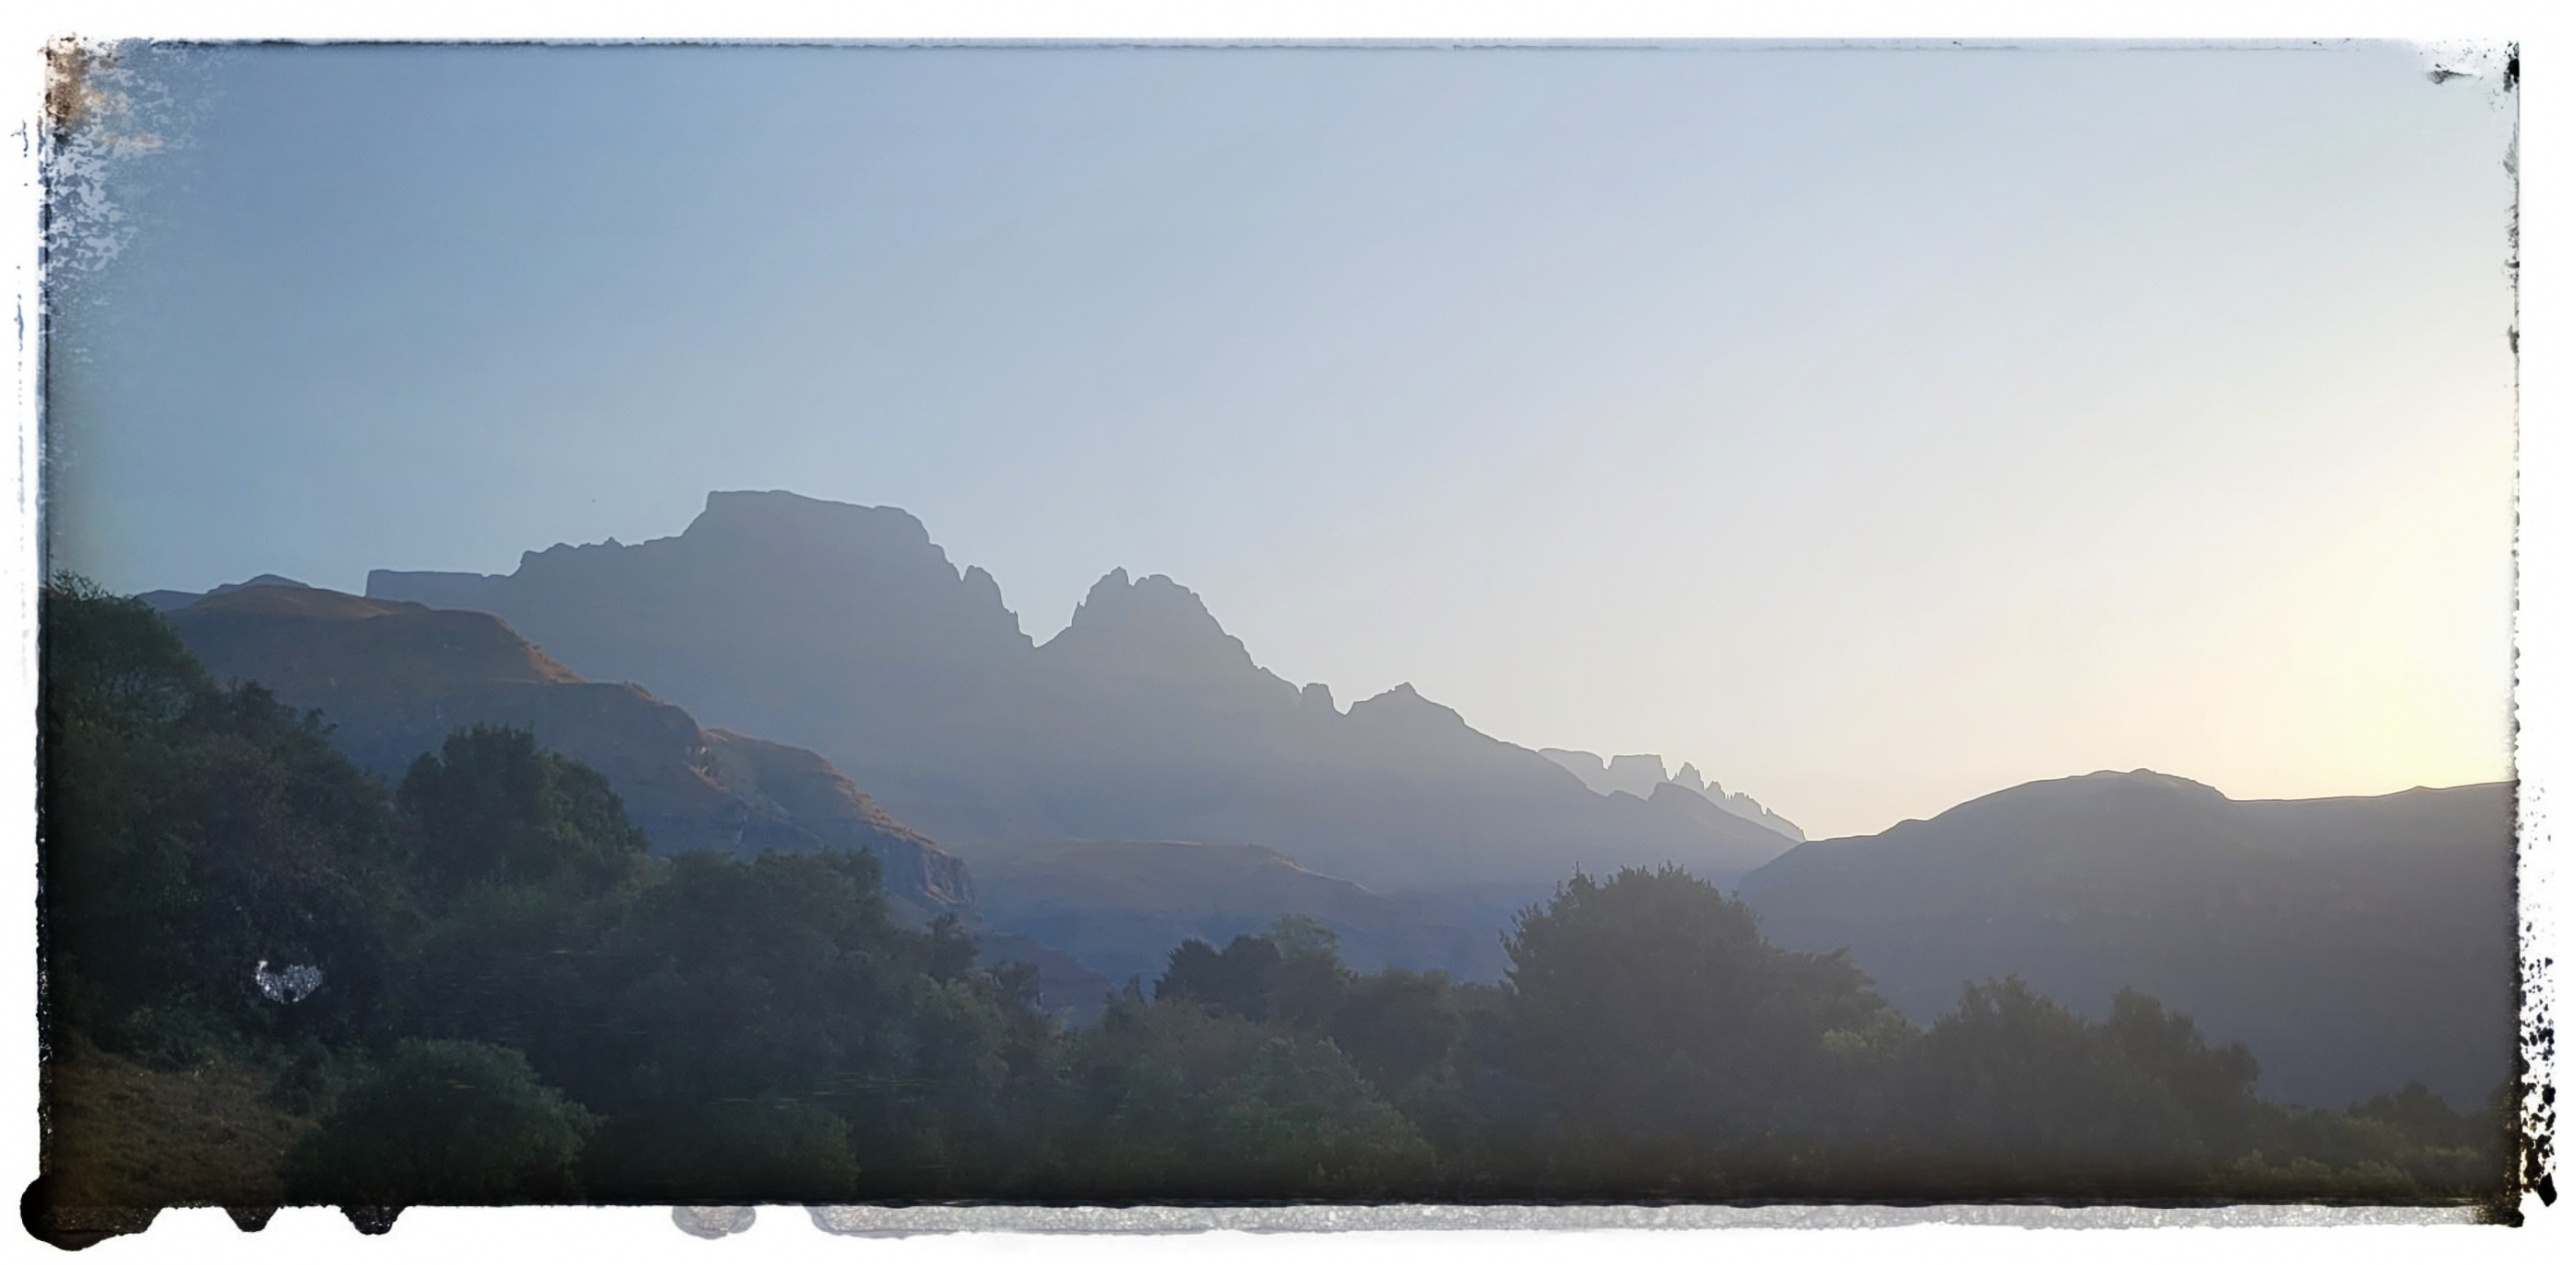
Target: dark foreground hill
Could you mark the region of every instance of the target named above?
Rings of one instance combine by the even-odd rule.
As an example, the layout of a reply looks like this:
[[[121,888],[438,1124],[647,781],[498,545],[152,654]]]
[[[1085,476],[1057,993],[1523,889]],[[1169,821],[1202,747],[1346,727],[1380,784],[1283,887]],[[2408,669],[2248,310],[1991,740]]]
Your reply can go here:
[[[1266,847],[1381,893],[1420,892],[1470,905],[1485,926],[1552,892],[1557,875],[1672,862],[1728,884],[1794,842],[1729,814],[1674,812],[1632,797],[1602,797],[1535,752],[1490,738],[1407,685],[1339,710],[1323,685],[1296,686],[1259,667],[1192,592],[1163,577],[1104,576],[1061,634],[1035,647],[986,571],[956,568],[910,514],[773,493],[716,493],[684,534],[629,547],[611,542],[530,552],[510,576],[374,572],[368,592],[491,611],[588,677],[635,681],[714,723],[814,748],[848,770],[897,815],[965,854],[1043,839],[1175,839]]]
[[[331,741],[359,765],[394,779],[456,728],[480,722],[528,728],[545,744],[599,770],[660,852],[706,849],[744,856],[762,851],[869,850],[879,859],[888,892],[920,914],[972,911],[973,881],[959,859],[892,817],[816,753],[700,726],[687,713],[633,686],[585,681],[489,615],[373,600],[306,586],[253,582],[177,607],[163,615],[216,678],[257,680],[294,708],[318,708],[335,727]]]
[[[2265,1092],[2273,1099],[2337,1105],[2418,1079],[2463,1107],[2479,1106],[2509,1074],[2516,1045],[2513,784],[2501,783],[2371,797],[2294,801],[2235,801],[2197,782],[2147,772],[2095,774],[2015,787],[1876,835],[1805,843],[1747,878],[1740,887],[1773,944],[1806,952],[1846,948],[1892,1002],[1918,1020],[1947,1012],[1967,981],[2015,973],[2068,1006],[2100,1010],[2118,987],[2133,986],[2188,1012],[2214,1038],[2245,1041],[2263,1063]]]

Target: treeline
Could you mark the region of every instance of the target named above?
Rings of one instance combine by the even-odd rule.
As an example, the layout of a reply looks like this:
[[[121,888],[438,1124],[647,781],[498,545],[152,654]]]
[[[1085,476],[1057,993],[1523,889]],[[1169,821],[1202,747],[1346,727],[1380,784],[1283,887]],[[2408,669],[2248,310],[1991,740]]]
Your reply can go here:
[[[509,729],[463,729],[390,788],[336,755],[319,718],[295,715],[254,684],[215,684],[146,606],[67,580],[42,594],[41,864],[48,1128],[45,1176],[27,1203],[30,1219],[70,1238],[116,1205],[334,1203],[376,1219],[409,1204],[545,1201],[688,1203],[972,1199],[1027,1201],[1996,1198],[2489,1200],[2508,1197],[2505,1113],[2458,1114],[2418,1085],[2337,1114],[2261,1102],[2253,1059],[2132,991],[2091,1022],[2006,979],[1973,986],[1953,1013],[1922,1029],[1887,1007],[1848,959],[1772,949],[1744,907],[1677,869],[1574,878],[1518,921],[1505,985],[1344,968],[1325,929],[1298,918],[1223,946],[1181,945],[1150,995],[1133,983],[1094,1025],[1070,1032],[1040,1012],[1031,968],[981,964],[963,928],[894,924],[867,854],[652,857],[602,777]]]

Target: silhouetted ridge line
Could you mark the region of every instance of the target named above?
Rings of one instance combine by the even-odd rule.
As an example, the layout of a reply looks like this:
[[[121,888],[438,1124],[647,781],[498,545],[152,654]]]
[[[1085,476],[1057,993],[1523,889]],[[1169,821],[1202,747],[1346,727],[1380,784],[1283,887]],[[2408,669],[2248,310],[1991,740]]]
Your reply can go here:
[[[1896,1005],[1921,1020],[1953,1006],[1965,982],[2015,973],[2067,1005],[2096,1010],[2121,986],[2148,991],[2257,1053],[2271,1098],[2338,1105],[2418,1079],[2459,1104],[2478,1105],[2509,1075],[2514,1046],[2513,784],[2507,783],[2312,801],[2236,801],[2200,782],[2139,769],[2014,786],[1872,836],[1806,842],[1745,879],[1740,889],[1774,944],[1815,953],[1845,948]]]
[[[1534,752],[1489,738],[1407,685],[1337,712],[1328,692],[1308,691],[1261,668],[1197,595],[1167,577],[1111,572],[1094,585],[1068,628],[1035,649],[984,570],[957,568],[913,516],[896,509],[835,504],[779,492],[718,493],[682,535],[633,545],[562,545],[529,553],[515,574],[445,589],[506,620],[585,675],[635,681],[712,722],[822,751],[906,820],[964,852],[1054,838],[1178,839],[1278,848],[1317,871],[1385,892],[1412,891],[1469,905],[1481,926],[1500,926],[1521,903],[1550,893],[1556,874],[1671,861],[1728,884],[1793,841],[1729,814],[1709,819],[1597,798]],[[382,595],[421,591],[408,579],[385,575]]]

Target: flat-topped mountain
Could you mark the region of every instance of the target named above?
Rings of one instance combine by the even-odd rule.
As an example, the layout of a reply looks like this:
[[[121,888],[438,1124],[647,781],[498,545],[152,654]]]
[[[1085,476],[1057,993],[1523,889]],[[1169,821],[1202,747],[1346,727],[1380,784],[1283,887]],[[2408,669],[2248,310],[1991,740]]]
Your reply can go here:
[[[913,517],[895,509],[835,504],[778,492],[716,494],[682,535],[639,544],[565,545],[527,554],[512,575],[374,572],[367,589],[374,597],[435,599],[496,614],[583,675],[635,681],[713,723],[811,747],[849,771],[899,816],[965,853],[1041,839],[1175,839],[1276,848],[1314,870],[1388,893],[1419,890],[1472,902],[1494,924],[1574,871],[1672,861],[1728,883],[1794,842],[1726,812],[1703,818],[1596,793],[1533,751],[1492,739],[1406,685],[1340,711],[1321,685],[1296,686],[1259,667],[1193,592],[1162,576],[1105,575],[1061,634],[1035,647],[986,571],[956,567]]]
[[[2262,1061],[2266,1091],[2275,1099],[2338,1105],[2421,1080],[2463,1107],[2478,1107],[2510,1073],[2516,1040],[2513,785],[2505,783],[2309,801],[2235,801],[2198,782],[2137,770],[2019,785],[1873,836],[1807,842],[1747,878],[1740,888],[1773,943],[1805,952],[1846,949],[1897,1006],[1921,1020],[1949,1009],[1966,981],[2017,972],[2032,986],[2084,1011],[2102,1012],[2115,989],[2131,985],[2191,1014],[2213,1039],[2245,1041]]]
[[[916,914],[972,911],[973,882],[960,860],[894,818],[816,753],[698,725],[690,715],[635,686],[586,681],[488,614],[372,599],[304,586],[255,582],[218,591],[163,615],[216,678],[256,679],[290,706],[319,709],[335,727],[331,740],[355,762],[395,779],[453,729],[479,722],[527,727],[543,743],[599,770],[658,850],[795,851],[829,847],[870,850],[880,861],[888,891]]]

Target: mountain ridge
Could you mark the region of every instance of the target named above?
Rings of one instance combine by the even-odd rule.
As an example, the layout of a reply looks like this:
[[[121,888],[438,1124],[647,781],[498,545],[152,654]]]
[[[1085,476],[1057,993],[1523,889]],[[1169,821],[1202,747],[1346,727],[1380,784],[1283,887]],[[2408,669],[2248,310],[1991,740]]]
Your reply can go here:
[[[2508,1076],[2514,1049],[2513,783],[2493,783],[2306,801],[2234,800],[2204,783],[2138,769],[2022,783],[1871,835],[1806,842],[1746,877],[1737,888],[1774,944],[1811,953],[1846,949],[1891,1001],[1918,1020],[1945,1011],[1966,981],[2014,973],[2070,1006],[2101,1011],[2116,988],[2136,987],[2188,1012],[2218,1039],[2241,1039],[2259,1054],[2271,1096],[2335,1105],[2420,1080],[2456,1101],[2480,1102]]]
[[[1322,686],[1293,684],[1259,666],[1195,593],[1166,577],[1105,573],[1061,633],[1035,646],[985,571],[956,567],[912,514],[779,493],[715,492],[683,534],[633,545],[563,545],[526,553],[517,572],[472,583],[377,571],[367,585],[372,594],[457,593],[520,629],[580,673],[638,681],[716,724],[754,732],[824,753],[907,821],[963,852],[1043,838],[1179,839],[1276,847],[1318,871],[1382,891],[1469,892],[1491,924],[1571,870],[1676,862],[1727,884],[1795,842],[1742,820],[1704,821],[1610,802],[1526,749],[1485,736],[1407,684],[1338,711]]]
[[[1749,795],[1727,791],[1720,782],[1707,782],[1695,763],[1684,762],[1677,773],[1670,772],[1661,756],[1654,754],[1622,754],[1605,759],[1595,752],[1551,747],[1538,749],[1539,755],[1568,770],[1598,794],[1623,792],[1640,799],[1650,799],[1661,786],[1670,786],[1697,798],[1701,803],[1798,842],[1805,841],[1805,832],[1791,821],[1766,808]],[[1684,808],[1695,807],[1674,797]]]
[[[636,686],[586,681],[491,615],[361,597],[305,586],[254,585],[219,591],[162,615],[216,678],[257,680],[289,706],[317,710],[333,725],[332,742],[357,763],[395,780],[453,730],[476,722],[527,727],[546,745],[598,768],[660,851],[706,848],[733,853],[842,847],[873,851],[891,893],[919,913],[974,913],[974,883],[960,860],[897,820],[815,753],[699,725],[686,713]]]

